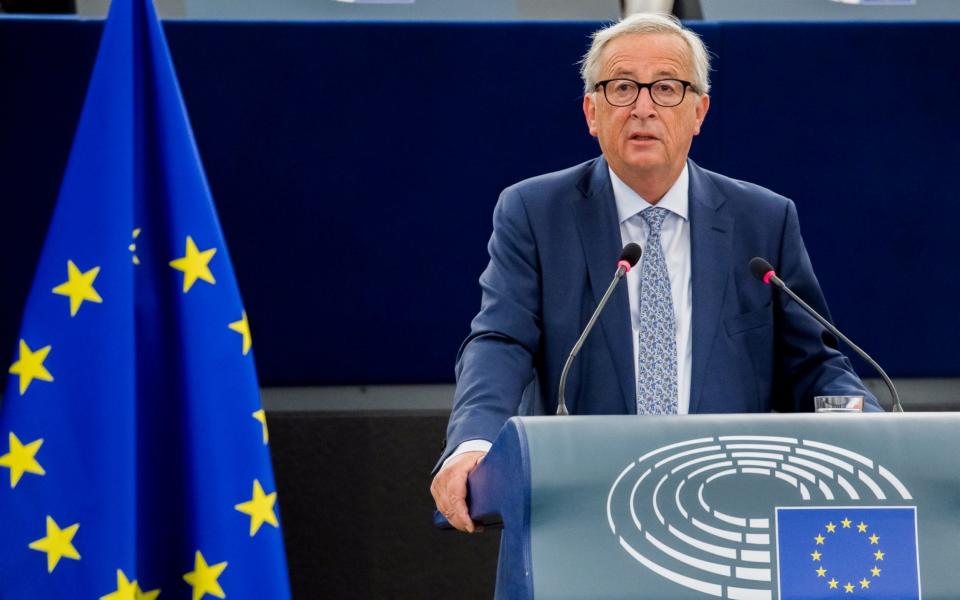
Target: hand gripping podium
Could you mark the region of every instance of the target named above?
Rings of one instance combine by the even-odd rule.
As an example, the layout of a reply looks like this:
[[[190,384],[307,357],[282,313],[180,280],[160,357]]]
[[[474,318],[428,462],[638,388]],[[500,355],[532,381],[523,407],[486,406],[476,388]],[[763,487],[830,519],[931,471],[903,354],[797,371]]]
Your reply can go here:
[[[762,599],[803,600],[859,598],[957,600],[960,592],[960,413],[914,414],[699,415],[654,417],[513,417],[501,431],[490,452],[469,478],[470,511],[476,522],[503,524],[496,592],[497,599]]]

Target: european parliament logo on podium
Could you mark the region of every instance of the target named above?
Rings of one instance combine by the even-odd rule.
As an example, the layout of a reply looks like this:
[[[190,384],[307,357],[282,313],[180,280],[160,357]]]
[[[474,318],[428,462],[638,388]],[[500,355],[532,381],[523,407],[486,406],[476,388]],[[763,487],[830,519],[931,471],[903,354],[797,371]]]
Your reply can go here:
[[[921,591],[916,501],[904,484],[875,458],[814,438],[755,435],[719,435],[660,445],[625,467],[608,490],[606,519],[621,548],[635,561],[659,577],[654,597],[711,597],[738,600],[809,600],[851,598],[919,600]]]

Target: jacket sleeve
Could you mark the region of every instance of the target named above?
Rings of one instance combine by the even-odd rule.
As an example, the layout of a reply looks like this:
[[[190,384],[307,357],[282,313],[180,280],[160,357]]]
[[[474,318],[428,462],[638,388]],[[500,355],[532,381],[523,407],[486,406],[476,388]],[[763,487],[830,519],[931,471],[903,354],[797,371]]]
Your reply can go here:
[[[542,320],[541,305],[541,275],[537,246],[520,191],[514,187],[503,191],[494,210],[493,232],[488,245],[490,260],[480,279],[482,294],[481,308],[471,325],[471,332],[461,346],[456,361],[456,390],[443,453],[437,466],[462,442],[473,439],[493,441],[503,424],[516,413],[524,390],[534,376],[534,364],[540,350]]]
[[[864,411],[882,411],[876,398],[865,387],[846,356],[838,350],[839,341],[785,294],[777,293],[775,297],[775,350],[777,358],[775,378],[783,384],[777,387],[791,397],[793,405],[790,410],[800,412],[813,410],[813,397],[817,395],[863,395],[865,402]],[[832,322],[824,296],[815,275],[801,236],[796,208],[792,201],[788,201],[784,218],[778,274],[796,294],[827,319]]]

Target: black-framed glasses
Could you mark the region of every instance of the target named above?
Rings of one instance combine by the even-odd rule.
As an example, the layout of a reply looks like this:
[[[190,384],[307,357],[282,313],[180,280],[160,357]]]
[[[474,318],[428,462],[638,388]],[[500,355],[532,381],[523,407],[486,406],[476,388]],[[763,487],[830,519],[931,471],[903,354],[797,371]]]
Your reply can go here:
[[[647,88],[654,103],[663,107],[673,107],[678,105],[683,101],[687,87],[692,89],[695,93],[700,93],[691,82],[677,79],[660,79],[646,84],[629,79],[620,78],[600,81],[596,83],[595,88],[602,87],[607,102],[614,106],[621,107],[629,106],[635,103],[642,89]]]

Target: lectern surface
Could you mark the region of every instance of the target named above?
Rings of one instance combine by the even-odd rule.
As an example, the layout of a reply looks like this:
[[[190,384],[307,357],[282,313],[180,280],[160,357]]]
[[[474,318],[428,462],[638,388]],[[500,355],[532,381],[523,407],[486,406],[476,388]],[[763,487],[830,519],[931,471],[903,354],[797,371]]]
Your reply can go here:
[[[957,599],[956,566],[960,557],[960,436],[960,415],[949,413],[921,414],[702,416],[625,418],[621,417],[536,417],[511,419],[491,453],[491,470],[509,464],[495,456],[498,444],[521,456],[520,465],[512,465],[514,486],[529,474],[528,510],[506,510],[497,597],[576,598],[762,599],[871,598]],[[484,480],[509,486],[510,478]]]

